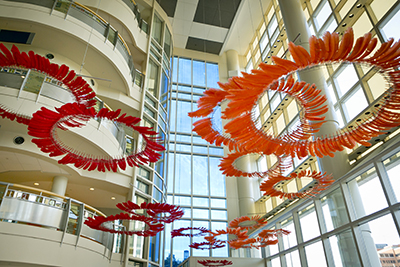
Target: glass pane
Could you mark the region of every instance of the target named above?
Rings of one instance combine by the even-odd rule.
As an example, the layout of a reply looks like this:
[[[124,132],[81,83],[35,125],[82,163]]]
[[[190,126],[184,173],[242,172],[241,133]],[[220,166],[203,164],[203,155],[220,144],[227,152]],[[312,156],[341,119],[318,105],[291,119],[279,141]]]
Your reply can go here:
[[[286,254],[285,253],[286,265],[288,267],[300,267],[301,265],[299,254],[298,250],[296,250],[290,253]]]
[[[356,72],[352,64],[349,64],[344,67],[343,66],[337,75],[336,74],[335,80],[336,80],[339,97],[343,96],[358,80],[358,77]]]
[[[190,194],[191,192],[191,156],[189,155],[181,154],[177,153],[176,155],[175,164],[176,162],[175,171],[175,181],[174,183],[175,193],[181,193]]]
[[[172,266],[178,266],[185,258],[185,254],[187,259],[187,257],[190,251],[189,247],[188,247],[190,243],[190,237],[180,237],[176,238],[173,238],[173,256],[177,262],[178,264]],[[190,227],[191,225],[190,221],[186,220],[178,220],[173,223],[173,228],[176,229]]]
[[[191,198],[187,196],[175,196],[174,199],[174,204],[176,205],[187,206],[191,206]]]
[[[281,258],[277,257],[271,260],[271,266],[274,267],[281,267],[280,259]]]
[[[362,266],[361,265],[357,256],[357,251],[356,246],[354,241],[354,237],[351,231],[347,229],[347,231],[341,233],[337,235],[329,237],[330,244],[332,253],[336,267],[358,266]]]
[[[193,206],[204,207],[209,207],[209,200],[208,198],[200,197],[193,197]]]
[[[223,210],[211,210],[211,219],[220,220],[227,220],[227,211]]]
[[[360,228],[365,246],[368,252],[369,259],[371,263],[371,266],[381,266],[380,263],[382,263],[382,266],[394,266],[390,262],[386,262],[390,257],[392,261],[393,259],[391,253],[393,253],[393,249],[397,249],[400,239],[391,215],[389,214],[369,222],[360,226]],[[377,252],[377,247],[380,248]]]
[[[350,95],[344,102],[343,105],[343,109],[345,112],[347,121],[350,121],[355,117],[363,110],[368,106],[368,103],[361,87],[358,87],[355,92]]]
[[[200,221],[194,220],[193,223],[193,227],[199,227],[197,228],[204,227],[202,228],[210,229],[210,226],[208,221]],[[194,249],[192,250],[193,256],[208,256],[210,255],[210,251],[208,250],[200,250]],[[192,238],[192,242],[195,242],[199,243],[204,242],[204,237],[200,236],[198,236]]]
[[[228,246],[227,246],[223,248],[215,249],[211,250],[212,256],[217,257],[227,257],[228,255]],[[224,229],[227,227],[227,223],[223,222],[211,222],[211,230],[214,231],[218,230],[219,229]],[[227,236],[219,236],[218,239],[223,240],[227,240]]]
[[[390,18],[390,19],[382,28],[382,30],[386,38],[386,40],[392,37],[396,40],[400,39],[400,34],[398,28],[399,23],[400,25],[400,13],[397,8],[397,12],[394,15],[394,16]],[[376,2],[378,1],[376,0],[375,0]]]
[[[314,206],[315,205],[310,205],[310,206],[306,208],[299,212],[299,216],[302,235],[303,237],[303,241],[306,241],[311,239],[320,235],[319,227],[316,212]]]
[[[226,208],[226,200],[224,199],[211,199],[211,208]]]
[[[400,200],[400,178],[399,180],[400,166],[399,153],[390,158],[390,159],[385,160],[384,162],[391,185],[396,197],[398,203]]]
[[[374,99],[377,99],[382,93],[386,91],[387,88],[386,81],[383,76],[378,73],[377,73],[368,80],[368,84]]]
[[[332,11],[331,9],[328,1],[326,1],[323,5],[316,13],[314,16],[315,18],[315,24],[317,28],[317,31],[320,31],[319,30],[328,18]]]
[[[200,86],[205,86],[205,63],[206,62],[193,60],[193,85]]]
[[[193,218],[204,219],[209,219],[209,210],[207,209],[195,209],[194,207],[193,212]]]
[[[296,245],[297,245],[296,235],[293,221],[293,217],[291,217],[281,222],[281,227],[282,229],[290,231],[290,234],[282,236],[284,249],[287,249]]]
[[[212,63],[207,63],[207,67],[206,65],[207,71],[207,87],[210,88],[219,88],[218,84],[217,83],[219,80],[219,73],[218,64]]]
[[[179,83],[190,84],[191,84],[191,59],[179,58],[179,68],[178,79]]]
[[[191,112],[191,104],[190,102],[182,101],[178,101],[177,104],[177,118],[176,131],[179,132],[185,132],[190,133],[191,131],[191,119],[188,115],[189,112]]]
[[[205,156],[198,156],[194,155],[193,158],[193,194],[200,195],[209,195],[209,191],[208,166],[207,157]],[[189,178],[190,180],[190,175]]]
[[[172,41],[171,38],[171,34],[168,28],[166,27],[165,35],[164,46],[164,50],[167,55],[168,59],[170,57],[171,53],[171,45]]]
[[[157,90],[158,86],[159,66],[152,60],[149,60],[149,64],[148,71],[146,76],[147,80],[147,88],[149,92],[157,98],[158,98],[158,94]]]
[[[160,44],[161,44],[162,26],[162,22],[159,17],[155,15],[154,17],[152,31],[152,37]]]
[[[213,196],[217,196],[224,197],[226,196],[225,183],[225,178],[221,171],[220,171],[218,166],[220,162],[220,158],[210,157],[209,159],[210,169],[210,173],[211,177],[210,182],[210,195]]]
[[[345,206],[344,200],[340,189],[336,189],[336,190],[330,193],[321,199],[321,206],[325,222],[326,228],[328,232],[349,222],[348,217]]]
[[[305,247],[306,256],[307,260],[308,267],[322,267],[327,266],[323,247],[321,240],[311,245]]]
[[[388,205],[386,200],[379,180],[374,167],[363,174],[359,176],[355,179],[347,183],[349,191],[351,195],[351,199],[353,203],[353,208],[358,218],[359,218],[377,211],[384,208]]]

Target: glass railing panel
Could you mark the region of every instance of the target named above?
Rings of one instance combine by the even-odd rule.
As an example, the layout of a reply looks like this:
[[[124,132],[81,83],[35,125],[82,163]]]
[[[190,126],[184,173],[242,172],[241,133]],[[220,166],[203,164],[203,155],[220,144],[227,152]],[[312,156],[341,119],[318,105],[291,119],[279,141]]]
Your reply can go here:
[[[26,81],[24,86],[23,89],[25,91],[33,93],[38,94],[41,88],[45,78],[45,75],[41,73],[31,70],[30,74],[26,77]]]
[[[143,88],[143,85],[144,75],[138,71],[136,71],[135,76],[135,78],[134,83],[141,88]]]
[[[70,103],[75,102],[73,95],[70,92],[63,88],[59,86],[46,82],[43,85],[43,86],[42,90],[40,94],[41,96],[45,96],[54,100],[58,101],[62,103]]]
[[[143,20],[141,20],[141,24],[140,27],[147,35],[148,33],[148,27],[149,29],[147,22]]]
[[[114,45],[115,43],[116,33],[117,35],[116,31],[111,28],[110,27],[108,34],[108,36],[107,37],[110,42]]]
[[[125,60],[128,64],[129,66],[130,62],[129,64],[131,57],[125,46],[121,40],[121,39],[118,38],[116,45],[116,48],[121,54],[124,58]],[[133,65],[132,66],[133,68]]]
[[[77,203],[71,202],[71,206],[69,211],[67,229],[67,233],[74,234],[74,235],[77,233],[78,221],[79,216],[82,216],[82,214],[80,214],[80,205]]]
[[[55,11],[56,10],[63,13],[67,13],[71,5],[71,2],[67,0],[60,0],[58,1],[57,2],[57,3],[55,7]]]
[[[80,6],[74,3],[68,12],[68,14],[74,17],[92,27],[97,31],[103,35],[105,35],[107,24],[99,18],[99,17]]]
[[[2,184],[0,184],[0,206],[2,201],[2,200],[6,190],[7,186],[8,185]]]
[[[5,87],[20,89],[22,85],[23,81],[26,76],[27,71],[17,70],[15,69],[4,68],[0,69],[0,86],[7,86]]]

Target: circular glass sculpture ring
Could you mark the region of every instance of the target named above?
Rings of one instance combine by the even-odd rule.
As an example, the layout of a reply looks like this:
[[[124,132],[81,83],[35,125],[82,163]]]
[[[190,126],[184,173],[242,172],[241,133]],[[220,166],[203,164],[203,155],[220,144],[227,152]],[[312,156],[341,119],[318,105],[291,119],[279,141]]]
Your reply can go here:
[[[326,32],[321,40],[313,36],[309,39],[310,47],[310,53],[300,46],[289,43],[289,50],[295,62],[273,57],[275,65],[260,64],[260,70],[253,70],[251,74],[245,74],[239,81],[243,90],[230,89],[227,97],[230,101],[224,112],[224,117],[233,119],[224,127],[234,140],[244,143],[244,149],[257,145],[264,154],[288,155],[301,157],[308,154],[319,157],[328,156],[333,156],[335,151],[340,151],[346,148],[353,149],[357,143],[366,146],[371,146],[368,140],[383,133],[389,129],[400,125],[400,100],[398,96],[400,92],[400,74],[398,70],[400,66],[400,41],[394,43],[393,38],[386,42],[370,57],[377,44],[377,38],[372,38],[372,34],[368,33],[357,39],[354,45],[354,36],[352,28],[348,28],[339,43],[339,34]],[[368,117],[350,130],[341,130],[328,137],[324,137],[314,140],[302,140],[298,142],[283,140],[277,143],[271,142],[272,137],[257,128],[251,114],[254,106],[261,95],[277,82],[297,71],[312,68],[316,66],[344,62],[373,67],[388,78],[390,87],[381,98],[378,107],[370,113]],[[321,96],[311,94],[307,103],[312,108],[318,107],[323,100]],[[311,113],[321,114],[318,108]],[[289,89],[294,95],[295,90]],[[309,120],[314,121],[312,115]],[[279,89],[283,82],[278,85]]]
[[[237,240],[241,240],[248,239],[247,230],[246,231],[242,231],[242,229],[238,228],[228,228],[224,230],[216,230],[216,232],[211,232],[210,230],[210,236],[208,236],[204,237],[204,239],[211,243],[218,242],[228,242],[230,245],[230,242]],[[229,235],[237,237],[228,241],[223,241],[216,239],[218,236],[222,236],[223,235]]]
[[[247,216],[243,216],[235,219],[229,222],[228,226],[231,228],[237,228],[243,230],[249,230],[256,229],[263,226],[267,224],[267,223],[268,222],[259,215],[255,215],[257,216],[252,216],[251,218]]]
[[[160,157],[159,151],[165,150],[164,147],[156,142],[156,132],[152,131],[149,127],[136,126],[135,124],[139,123],[141,119],[135,117],[123,115],[119,116],[121,110],[111,111],[105,108],[101,109],[97,114],[93,108],[87,108],[84,104],[72,103],[68,103],[53,111],[43,107],[34,113],[28,127],[28,134],[36,138],[31,141],[36,144],[42,152],[49,153],[49,157],[60,156],[64,157],[57,162],[60,164],[72,164],[77,168],[81,168],[85,170],[92,171],[96,169],[105,173],[106,170],[116,172],[118,165],[122,170],[126,169],[127,164],[132,167],[141,164],[146,164],[149,162],[156,162]],[[65,145],[56,133],[56,127],[66,131],[70,127],[83,127],[89,120],[95,118],[101,118],[124,124],[128,127],[139,133],[143,137],[144,143],[141,150],[129,155],[122,155],[116,158],[110,157],[95,157],[82,151],[78,151]]]
[[[138,215],[132,215],[125,213],[119,213],[121,214],[112,215],[107,217],[97,216],[93,218],[88,217],[85,222],[90,228],[107,232],[114,233],[130,235],[135,235],[147,237],[148,236],[155,236],[156,234],[164,229],[164,225],[160,223],[156,223],[150,218],[144,216]],[[120,220],[137,221],[142,222],[146,225],[143,230],[131,230],[133,231],[116,230],[112,222],[116,220]]]
[[[187,227],[185,228],[181,228],[172,230],[171,232],[171,236],[172,238],[180,236],[189,237],[203,236],[209,233],[210,233],[210,231],[203,227]],[[196,233],[183,233],[186,231],[199,231]]]
[[[290,231],[283,229],[264,229],[266,230],[262,230],[258,235],[259,237],[267,239],[279,237],[278,236],[286,235],[290,234]]]
[[[258,171],[248,172],[240,169],[236,167],[238,161],[243,157],[247,155],[252,154],[262,155],[262,153],[248,152],[235,152],[229,154],[221,159],[221,161],[219,165],[220,169],[224,175],[229,176],[233,176],[240,177],[238,176],[249,177],[264,178],[264,177],[276,175],[282,172],[291,167],[285,159],[285,157],[277,157],[278,162],[271,168],[264,172]]]
[[[76,102],[83,104],[88,107],[94,106],[97,102],[93,99],[96,95],[87,82],[81,77],[76,75],[75,71],[69,69],[69,67],[64,64],[60,66],[54,63],[50,63],[49,59],[39,55],[30,50],[28,53],[22,52],[22,54],[14,44],[12,47],[10,52],[4,44],[0,43],[0,49],[2,53],[0,53],[0,67],[15,67],[33,70],[40,72],[58,81],[60,85],[64,85],[72,94],[75,98]]]
[[[222,248],[226,246],[224,242],[218,241],[216,241],[212,243],[210,242],[201,242],[199,243],[195,242],[189,245],[189,247],[196,249],[203,250],[207,250]]]
[[[194,126],[193,131],[199,135],[205,140],[211,144],[215,144],[217,146],[221,146],[222,143],[231,150],[242,151],[241,146],[234,140],[220,132],[213,124],[213,118],[215,114],[215,108],[225,100],[229,92],[223,90],[211,88],[204,91],[204,95],[197,102],[198,106],[198,110],[193,112],[189,112],[188,115],[193,118],[203,118],[194,122],[193,125]]]
[[[257,238],[250,238],[243,240],[237,240],[230,243],[230,247],[234,249],[247,248],[254,248],[258,249],[262,247],[267,247],[265,246],[273,245],[278,243],[278,239],[267,239],[259,237],[255,237]]]
[[[129,213],[134,214],[141,215],[137,213],[136,214],[136,210],[145,210],[152,219],[157,222],[170,223],[176,220],[181,218],[184,214],[183,210],[180,207],[165,203],[148,203],[144,202],[139,205],[134,203],[130,201],[126,201],[128,202],[118,203],[116,206],[120,209]]]
[[[14,121],[14,120],[22,124],[29,125],[31,118],[25,115],[20,114],[0,104],[0,117],[10,119],[8,120]]]
[[[232,261],[224,260],[198,260],[197,262],[203,265],[204,266],[209,266],[207,267],[216,266],[223,266],[232,265],[233,263]]]
[[[293,173],[288,177],[281,175],[273,176],[261,183],[260,190],[266,192],[263,194],[273,197],[287,198],[290,199],[308,197],[312,197],[324,190],[331,185],[334,181],[331,175],[326,175],[326,173],[323,174],[315,171],[304,170],[297,173]],[[304,191],[298,192],[286,193],[275,188],[281,185],[278,185],[284,183],[287,181],[298,178],[299,179],[304,177],[308,177],[314,180],[314,186],[308,186]]]

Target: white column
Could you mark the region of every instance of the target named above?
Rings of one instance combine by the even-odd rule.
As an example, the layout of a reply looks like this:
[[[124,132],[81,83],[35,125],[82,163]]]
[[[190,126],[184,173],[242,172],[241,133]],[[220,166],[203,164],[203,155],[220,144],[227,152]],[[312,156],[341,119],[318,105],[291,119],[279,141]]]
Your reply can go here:
[[[278,0],[289,41],[293,41],[297,36],[296,44],[300,45],[309,51],[309,44],[308,40],[311,34],[299,0]],[[326,95],[328,99],[327,104],[329,108],[328,112],[324,114],[326,122],[325,122],[316,136],[323,136],[333,134],[340,129],[339,125],[332,101],[327,90],[327,87],[323,73],[320,69],[316,68],[310,70],[300,71],[299,74],[301,80],[311,84],[314,83],[321,92],[322,95]],[[329,174],[333,174],[334,179],[338,179],[350,170],[347,153],[343,151],[341,152],[336,152],[334,158],[326,156],[320,159],[320,163],[323,170]]]
[[[59,195],[64,196],[65,196],[65,194],[68,182],[68,178],[64,176],[56,176],[53,178],[53,182],[51,191]]]
[[[239,212],[240,216],[252,216],[256,214],[255,207],[255,201],[257,200],[255,197],[256,188],[258,188],[257,178],[237,177],[238,198],[239,202]],[[256,157],[251,155],[245,156],[236,162],[236,167],[241,170],[248,172],[252,172],[256,170]]]
[[[227,64],[228,72],[228,76],[229,78],[240,75],[240,71],[239,56],[237,51],[235,50],[228,50],[226,53]]]

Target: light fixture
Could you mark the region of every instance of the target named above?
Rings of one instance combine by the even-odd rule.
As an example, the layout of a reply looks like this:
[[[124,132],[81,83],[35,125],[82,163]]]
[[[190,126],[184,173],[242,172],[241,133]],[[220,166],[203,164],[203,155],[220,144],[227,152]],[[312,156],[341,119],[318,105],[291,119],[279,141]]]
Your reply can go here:
[[[93,191],[94,191],[94,188],[91,188],[88,190]]]
[[[35,181],[34,185],[37,186],[40,184],[36,182]]]
[[[117,199],[113,196],[110,198],[113,200]]]

